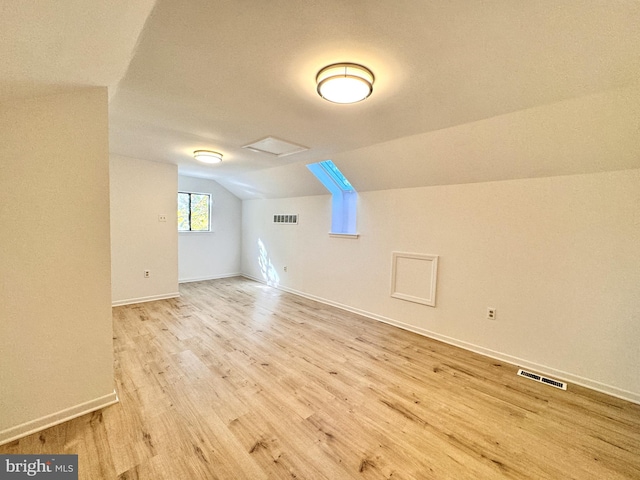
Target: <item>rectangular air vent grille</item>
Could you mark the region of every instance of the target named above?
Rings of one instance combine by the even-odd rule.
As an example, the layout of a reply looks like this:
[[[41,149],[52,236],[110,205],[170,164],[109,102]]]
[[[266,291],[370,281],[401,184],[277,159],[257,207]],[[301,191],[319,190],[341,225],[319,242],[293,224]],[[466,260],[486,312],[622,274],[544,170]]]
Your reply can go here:
[[[297,224],[298,222],[298,215],[296,214],[277,214],[273,216],[273,222],[279,224]]]
[[[567,390],[567,386],[566,383],[546,377],[530,372],[526,371],[522,369],[519,369],[517,375],[521,376],[543,383],[563,390]]]

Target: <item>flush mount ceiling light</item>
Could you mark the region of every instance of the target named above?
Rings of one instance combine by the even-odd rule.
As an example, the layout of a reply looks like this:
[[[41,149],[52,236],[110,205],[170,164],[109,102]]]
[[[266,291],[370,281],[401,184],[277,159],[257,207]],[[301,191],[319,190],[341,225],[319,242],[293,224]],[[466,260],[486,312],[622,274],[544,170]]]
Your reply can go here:
[[[319,71],[316,77],[317,89],[318,94],[323,98],[331,102],[342,104],[355,103],[366,99],[372,92],[372,88],[374,81],[374,75],[369,69],[361,65],[350,63],[336,63],[328,66]]]
[[[204,163],[210,163],[208,164],[218,163],[222,161],[223,154],[217,152],[205,150],[196,150],[193,155],[195,159]]]

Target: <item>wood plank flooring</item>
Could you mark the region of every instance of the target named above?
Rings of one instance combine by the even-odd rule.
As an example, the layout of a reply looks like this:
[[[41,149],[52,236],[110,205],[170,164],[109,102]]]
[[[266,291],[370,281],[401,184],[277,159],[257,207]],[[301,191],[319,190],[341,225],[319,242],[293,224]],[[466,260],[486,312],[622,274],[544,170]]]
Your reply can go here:
[[[640,406],[572,385],[567,392],[517,377],[515,367],[241,278],[235,278],[181,285],[182,298],[114,308],[115,372],[120,403],[0,447],[0,453],[78,453],[80,479],[374,479],[640,479]]]

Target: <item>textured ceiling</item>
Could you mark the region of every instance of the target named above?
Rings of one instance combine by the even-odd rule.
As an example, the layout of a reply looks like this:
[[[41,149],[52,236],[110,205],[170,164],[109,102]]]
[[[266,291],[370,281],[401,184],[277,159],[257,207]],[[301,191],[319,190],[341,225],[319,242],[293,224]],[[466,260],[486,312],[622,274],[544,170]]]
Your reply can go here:
[[[109,10],[98,1],[39,2],[34,14],[22,1],[1,4],[2,55],[10,60],[0,74],[0,98],[48,82],[55,85],[110,85],[110,147],[113,154],[178,164],[180,173],[214,179],[242,198],[322,194],[322,188],[308,173],[304,164],[332,158],[359,190],[507,179],[640,167],[638,120],[640,62],[640,5],[637,1],[541,0],[533,2],[462,0],[458,1],[284,0],[158,0],[149,18],[150,2],[109,2]],[[364,64],[376,74],[375,90],[369,99],[354,105],[335,105],[321,99],[315,91],[314,76],[323,66],[344,60]],[[309,147],[308,151],[280,158],[240,148],[269,135]],[[224,162],[210,166],[199,164],[190,157],[195,149],[212,149],[224,153]],[[598,164],[593,152],[606,156]]]
[[[83,86],[108,86],[111,94],[115,93],[117,84],[124,75],[132,58],[137,40],[156,0],[65,0],[61,1],[41,0],[2,0],[0,6],[0,102],[56,93]]]

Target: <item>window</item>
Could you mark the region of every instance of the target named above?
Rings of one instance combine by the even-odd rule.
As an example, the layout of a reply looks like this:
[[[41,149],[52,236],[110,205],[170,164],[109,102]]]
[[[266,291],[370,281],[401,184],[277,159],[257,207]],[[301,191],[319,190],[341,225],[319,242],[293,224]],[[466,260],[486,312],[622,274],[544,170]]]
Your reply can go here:
[[[178,232],[207,232],[211,231],[210,215],[211,209],[211,194],[184,192],[178,192]]]
[[[354,188],[334,163],[330,160],[307,165],[308,168],[332,195],[332,217],[331,234],[343,236],[357,237],[356,230],[356,214],[357,194]]]

